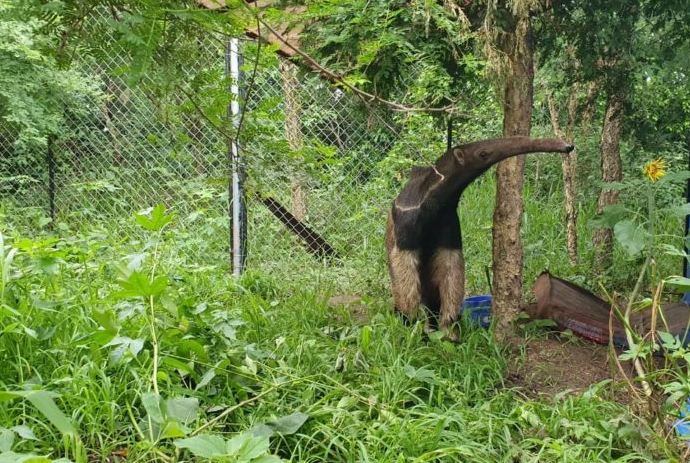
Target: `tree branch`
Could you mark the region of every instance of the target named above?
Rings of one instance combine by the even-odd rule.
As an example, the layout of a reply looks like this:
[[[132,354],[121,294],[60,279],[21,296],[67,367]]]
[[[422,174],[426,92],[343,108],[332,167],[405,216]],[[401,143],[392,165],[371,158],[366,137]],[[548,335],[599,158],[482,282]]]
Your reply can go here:
[[[291,43],[280,33],[260,17],[259,13],[248,5],[242,2],[244,6],[250,10],[257,20],[283,44],[293,51],[308,63],[311,68],[317,71],[331,81],[336,82],[350,90],[366,103],[378,103],[389,107],[395,111],[402,112],[450,113],[467,116],[467,114],[458,112],[456,103],[441,107],[415,107],[409,106],[382,98],[375,94],[364,91],[347,82],[342,76],[320,64],[317,60],[295,45]],[[258,38],[261,39],[260,33]]]

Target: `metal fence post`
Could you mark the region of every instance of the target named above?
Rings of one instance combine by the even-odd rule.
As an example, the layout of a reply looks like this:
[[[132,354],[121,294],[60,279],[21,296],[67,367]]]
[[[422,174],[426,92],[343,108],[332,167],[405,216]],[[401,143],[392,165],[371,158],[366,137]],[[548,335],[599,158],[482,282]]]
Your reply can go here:
[[[229,210],[231,230],[231,266],[233,275],[237,277],[241,275],[244,266],[246,242],[245,205],[242,181],[242,170],[239,149],[238,134],[233,139],[229,140],[228,155],[231,166],[231,176],[229,184]],[[232,117],[235,130],[239,129],[240,117],[240,90],[241,80],[239,50],[239,42],[237,38],[232,38],[227,41],[225,57],[226,76],[229,76],[231,83],[230,87],[231,99],[228,117]]]
[[[47,154],[48,176],[48,191],[49,209],[51,221],[51,226],[54,226],[56,215],[55,199],[56,193],[56,162],[53,148],[54,142],[54,138],[52,135],[48,137],[47,144]]]

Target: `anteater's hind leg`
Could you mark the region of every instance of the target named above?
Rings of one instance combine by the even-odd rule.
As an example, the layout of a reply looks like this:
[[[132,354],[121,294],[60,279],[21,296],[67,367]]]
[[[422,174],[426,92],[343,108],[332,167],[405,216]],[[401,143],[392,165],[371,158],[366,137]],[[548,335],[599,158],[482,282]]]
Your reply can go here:
[[[439,310],[439,328],[446,333],[446,337],[452,341],[459,341],[460,335],[459,328],[456,323],[461,304],[464,298],[465,287],[464,274],[464,260],[462,250],[458,249],[438,248],[431,257],[430,268],[431,283],[438,291],[440,305]]]
[[[422,296],[421,292],[420,263],[421,254],[419,250],[399,249],[396,241],[392,217],[389,213],[386,235],[386,246],[388,257],[388,266],[395,309],[401,313],[409,320],[416,320],[421,314],[421,304]]]
[[[419,268],[420,268],[420,255],[419,251],[409,250],[401,250],[394,246],[389,253],[389,270],[391,281],[392,292],[394,300],[395,308],[409,319],[413,320],[417,319],[420,314],[421,304],[421,284]]]

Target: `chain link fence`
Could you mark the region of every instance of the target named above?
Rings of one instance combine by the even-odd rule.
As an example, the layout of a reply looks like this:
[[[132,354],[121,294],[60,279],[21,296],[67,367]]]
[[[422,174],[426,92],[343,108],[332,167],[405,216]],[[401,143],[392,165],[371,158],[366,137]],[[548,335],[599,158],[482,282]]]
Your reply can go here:
[[[244,114],[240,145],[247,213],[246,267],[302,283],[313,282],[344,288],[384,277],[383,234],[387,210],[406,168],[419,158],[433,158],[445,146],[442,137],[433,140],[417,139],[418,147],[401,138],[392,113],[370,107],[296,65],[276,57],[253,73],[250,64],[257,45],[243,40],[245,71],[241,84]],[[93,98],[79,114],[65,113],[66,129],[45,148],[28,154],[20,150],[12,125],[0,122],[0,193],[22,207],[37,208],[63,222],[101,224],[111,232],[126,237],[133,213],[162,202],[177,214],[176,253],[189,266],[223,265],[230,266],[230,225],[228,184],[231,170],[227,139],[200,110],[204,96],[171,92],[163,97],[155,93],[157,75],[145,73],[137,83],[129,83],[121,72],[130,59],[126,52],[114,45],[79,64],[102,83],[103,98]],[[226,91],[224,38],[199,41],[194,62],[189,66],[190,80],[203,69],[209,82],[215,77],[215,91]]]

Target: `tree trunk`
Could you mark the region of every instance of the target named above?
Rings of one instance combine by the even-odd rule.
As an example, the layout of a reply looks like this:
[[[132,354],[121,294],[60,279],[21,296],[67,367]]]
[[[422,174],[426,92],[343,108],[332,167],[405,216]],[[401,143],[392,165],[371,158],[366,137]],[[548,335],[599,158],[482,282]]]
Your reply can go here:
[[[104,73],[103,77],[106,82],[106,91],[108,95],[112,97],[105,100],[103,104],[101,113],[103,117],[108,134],[111,141],[111,145],[113,152],[112,164],[117,166],[122,165],[125,159],[121,150],[122,142],[121,144],[122,137],[117,126],[113,121],[113,114],[120,99],[120,90],[115,81]]]
[[[624,98],[621,93],[613,93],[608,96],[607,106],[603,124],[600,148],[602,177],[604,183],[618,182],[622,180],[622,164],[620,154],[620,138],[623,115],[623,106]],[[595,249],[595,270],[604,271],[608,269],[612,262],[613,240],[613,230],[609,228],[600,228],[595,231],[593,238]],[[619,192],[603,186],[598,199],[597,213],[602,213],[605,207],[618,203]]]
[[[521,220],[523,212],[523,198],[524,156],[517,156],[498,164],[496,172],[497,193],[493,221],[493,313],[496,321],[495,330],[496,338],[501,342],[511,341],[514,337],[514,323],[519,313],[522,296],[522,278],[523,252],[520,233]],[[515,29],[506,35],[502,47],[508,59],[507,74],[504,86],[504,109],[503,136],[521,135],[528,136],[530,132],[533,101],[533,80],[534,76],[531,28],[529,16],[525,14],[516,19]]]
[[[280,68],[283,84],[285,115],[285,135],[291,150],[299,150],[302,146],[302,136],[300,124],[300,107],[298,91],[299,83],[297,79],[295,65],[286,60],[281,60],[280,64]],[[305,219],[307,211],[304,173],[299,172],[293,172],[291,182],[291,195],[292,215],[300,221]]]
[[[599,85],[597,81],[591,81],[588,86],[587,93],[585,100],[584,107],[582,113],[582,123],[581,125],[583,129],[585,134],[588,135],[591,128],[591,122],[596,111],[596,106],[598,89]]]
[[[564,203],[566,227],[567,249],[570,262],[573,265],[577,264],[577,217],[578,211],[575,203],[576,185],[576,170],[577,158],[576,149],[568,153],[562,154],[562,164],[564,187]],[[554,133],[558,137],[573,142],[575,119],[577,111],[577,93],[578,87],[576,83],[572,88],[568,101],[568,119],[566,129],[567,133],[562,132],[559,122],[558,111],[556,107],[555,101],[552,95],[548,95],[548,103],[551,121]]]

